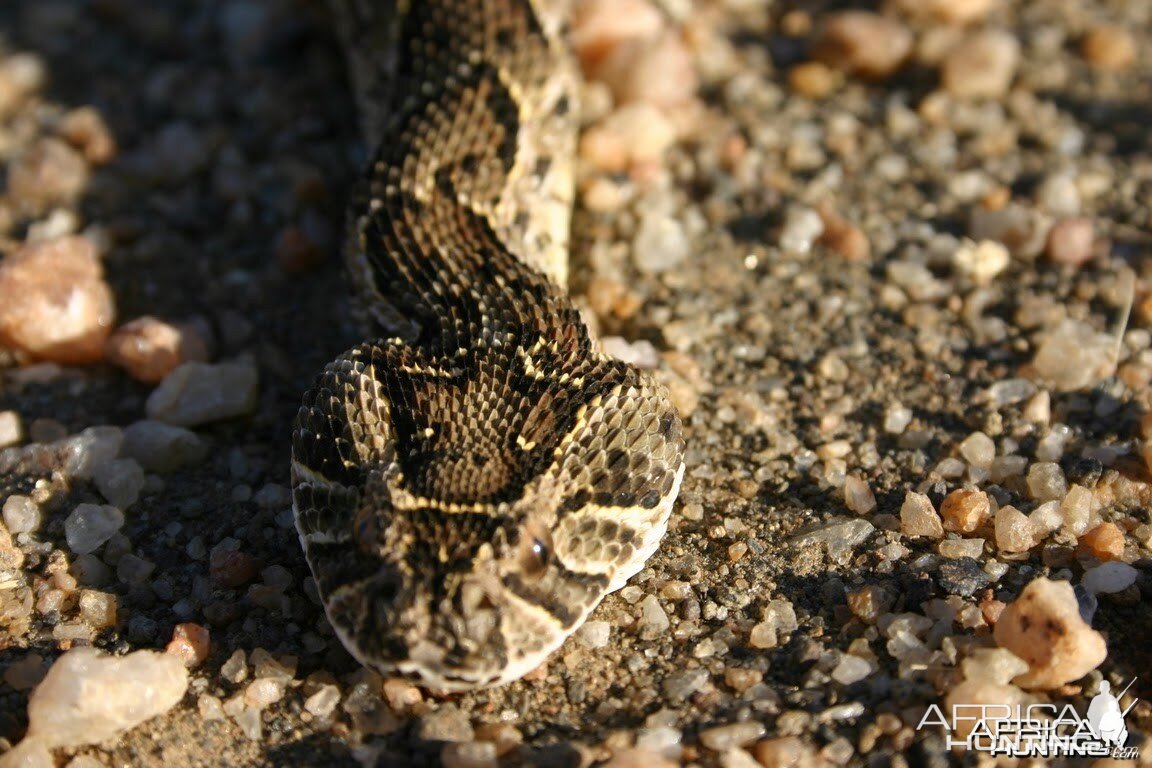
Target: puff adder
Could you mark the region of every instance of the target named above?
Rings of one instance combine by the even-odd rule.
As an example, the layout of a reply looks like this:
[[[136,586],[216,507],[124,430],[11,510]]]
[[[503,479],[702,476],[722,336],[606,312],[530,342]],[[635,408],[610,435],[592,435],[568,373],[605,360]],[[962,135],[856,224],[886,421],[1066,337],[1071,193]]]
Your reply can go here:
[[[648,374],[602,353],[565,291],[576,116],[574,67],[563,44],[563,8],[525,0],[381,2],[377,0],[332,0],[369,144],[378,147],[352,201],[346,259],[354,294],[351,307],[370,338],[329,363],[302,401],[293,434],[292,481],[297,530],[331,624],[349,651],[364,665],[441,689],[462,690],[507,683],[535,668],[578,627],[602,598],[638,571],[662,539],[683,472],[681,420],[661,386]]]

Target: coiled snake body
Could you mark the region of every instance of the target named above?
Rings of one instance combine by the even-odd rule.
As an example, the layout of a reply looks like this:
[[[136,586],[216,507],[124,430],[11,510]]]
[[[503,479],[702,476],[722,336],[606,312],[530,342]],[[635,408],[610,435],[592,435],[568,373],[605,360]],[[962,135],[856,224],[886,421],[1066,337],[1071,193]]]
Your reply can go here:
[[[359,315],[372,339],[342,354],[321,373],[299,409],[293,439],[292,480],[297,529],[329,619],[345,646],[361,663],[385,673],[411,676],[434,688],[461,690],[509,682],[536,667],[576,629],[603,597],[635,574],[661,541],[683,472],[681,423],[663,388],[643,371],[602,354],[565,291],[575,121],[574,70],[561,41],[559,12],[525,0],[485,2],[333,0],[370,141],[379,147],[353,202],[347,260]]]

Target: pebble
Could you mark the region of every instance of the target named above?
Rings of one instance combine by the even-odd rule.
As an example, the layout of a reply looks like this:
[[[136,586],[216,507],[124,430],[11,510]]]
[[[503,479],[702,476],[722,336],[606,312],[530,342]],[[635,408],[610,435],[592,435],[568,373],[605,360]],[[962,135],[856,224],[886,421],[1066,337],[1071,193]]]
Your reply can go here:
[[[147,418],[178,426],[193,426],[250,413],[256,407],[258,375],[256,368],[252,362],[239,361],[215,364],[192,362],[182,364],[171,372],[146,400]]]
[[[65,536],[70,550],[78,555],[92,552],[106,542],[123,526],[125,519],[122,511],[112,506],[83,503],[76,506],[65,521]]]
[[[237,649],[224,663],[221,667],[220,672],[222,678],[234,684],[238,684],[247,678],[249,673],[246,656],[243,650]]]
[[[880,616],[888,612],[895,602],[894,596],[886,590],[876,585],[867,585],[858,589],[848,592],[846,596],[847,606],[853,615],[866,623],[872,624],[876,622]]]
[[[680,765],[679,761],[665,758],[650,749],[642,748],[626,748],[615,751],[610,759],[600,764],[600,768],[675,768]]]
[[[822,28],[813,44],[814,55],[819,60],[830,66],[856,76],[879,80],[894,74],[902,65],[911,52],[914,40],[911,31],[901,22],[872,12],[851,10],[826,14]]]
[[[383,694],[393,712],[405,713],[417,706],[424,700],[419,688],[410,682],[401,678],[388,678],[383,685]]]
[[[103,268],[93,242],[83,236],[70,236],[23,245],[0,262],[0,343],[16,348],[37,359],[70,364],[90,363],[100,360],[115,316],[114,296],[103,278]]]
[[[45,63],[40,56],[30,53],[8,53],[0,59],[0,118],[9,115],[29,96],[41,90],[48,79]]]
[[[809,542],[817,542],[823,544],[831,561],[842,562],[851,555],[854,549],[870,537],[875,530],[875,526],[867,520],[839,518],[835,518],[794,539],[794,543],[801,544]]]
[[[965,533],[972,533],[982,526],[991,516],[991,503],[989,497],[984,492],[976,490],[958,489],[948,494],[942,501],[940,509],[944,530]]]
[[[664,634],[670,626],[670,621],[659,600],[655,595],[650,594],[645,596],[639,605],[640,609],[640,615],[637,623],[642,639],[653,639]]]
[[[1081,41],[1080,50],[1083,57],[1090,65],[1101,71],[1118,72],[1131,68],[1138,58],[1138,43],[1129,30],[1117,25],[1098,25],[1089,29]]]
[[[1005,31],[994,28],[975,33],[956,44],[944,57],[941,68],[942,86],[951,94],[966,98],[998,98],[1005,95],[1012,83],[1020,58],[1020,44],[1016,37]]]
[[[1049,260],[1059,264],[1067,264],[1080,267],[1093,258],[1093,249],[1095,241],[1095,229],[1091,219],[1083,218],[1068,218],[1056,222],[1050,230],[1045,248],[1045,254]]]
[[[1059,500],[1064,498],[1068,492],[1068,484],[1060,465],[1054,462],[1039,461],[1034,463],[1029,467],[1026,478],[1029,493],[1033,499],[1038,501]]]
[[[446,744],[441,751],[440,757],[443,768],[498,768],[498,758],[496,745],[483,741],[475,741],[471,742],[455,743]]]
[[[1088,531],[1096,508],[1096,501],[1091,491],[1078,484],[1073,484],[1060,503],[1059,511],[1063,519],[1063,530],[1078,537]]]
[[[885,432],[892,434],[902,434],[911,422],[913,417],[913,413],[911,409],[906,407],[899,403],[895,403],[888,408],[885,413],[884,428]]]
[[[638,270],[647,274],[652,274],[666,271],[680,264],[689,255],[690,246],[682,225],[678,220],[661,214],[647,214],[642,216],[632,244],[633,262]]]
[[[1072,585],[1063,581],[1054,581],[1041,577],[1028,584],[1017,599],[1005,608],[994,628],[996,642],[1028,663],[1028,670],[1014,678],[1015,684],[1028,689],[1052,690],[1082,677],[1103,662],[1108,653],[1104,638],[1083,621]]]
[[[1004,243],[1012,254],[1025,258],[1031,258],[1040,254],[1045,247],[1050,227],[1050,222],[1046,214],[1020,205],[1011,204],[996,210],[989,210],[982,207],[975,207],[969,217],[968,236],[972,239],[978,241],[990,239]]]
[[[1007,553],[1027,552],[1039,543],[1040,535],[1030,518],[1011,505],[1007,505],[998,509],[995,514],[995,537],[998,548]]]
[[[577,639],[588,648],[593,649],[605,647],[608,643],[611,631],[611,624],[606,621],[588,621],[583,624],[576,634]]]
[[[101,629],[113,626],[117,623],[118,609],[118,598],[112,594],[89,589],[80,590],[78,605],[81,619],[94,628]]]
[[[210,651],[210,632],[207,627],[193,623],[180,623],[174,627],[171,639],[166,647],[165,652],[179,658],[186,668],[193,668],[199,666],[207,659]]]
[[[754,756],[763,768],[815,768],[823,764],[814,747],[808,744],[798,736],[783,736],[758,742],[753,749]]]
[[[947,593],[964,597],[969,597],[988,586],[993,579],[984,571],[978,552],[976,557],[962,557],[947,559],[940,563],[938,571],[938,579],[941,586]]]
[[[20,691],[27,690],[38,684],[46,675],[48,668],[44,661],[43,657],[36,653],[29,653],[21,656],[8,665],[2,677],[3,681],[15,690]]]
[[[193,361],[204,362],[208,359],[208,347],[197,331],[191,327],[174,325],[151,316],[144,316],[132,320],[119,327],[108,339],[104,350],[108,361],[125,369],[133,378],[146,383],[158,383],[182,363]]]
[[[580,160],[597,170],[609,173],[622,173],[640,167],[659,166],[666,151],[676,140],[675,128],[657,107],[649,104],[639,102],[622,106],[583,132],[579,142]]]
[[[340,691],[337,685],[324,684],[320,686],[318,690],[306,699],[304,705],[305,710],[317,717],[327,717],[334,712],[340,701]]]
[[[977,23],[985,18],[996,5],[995,0],[892,0],[887,6],[911,18],[921,21],[934,21],[956,26]]]
[[[570,41],[586,73],[593,73],[606,56],[623,43],[655,37],[664,28],[665,22],[657,7],[647,0],[583,0],[575,4],[572,11]]]
[[[450,704],[442,706],[437,710],[421,718],[418,729],[419,738],[427,741],[470,742],[474,739],[474,731],[468,716],[456,706]]]
[[[707,670],[699,668],[687,669],[669,674],[662,683],[662,689],[665,697],[673,703],[684,701],[690,696],[700,690],[708,683],[710,675]]]
[[[850,654],[844,654],[830,673],[831,678],[842,685],[848,686],[865,679],[876,670],[876,665],[869,660]]]
[[[979,242],[965,241],[953,254],[953,262],[959,271],[968,275],[979,285],[988,285],[1010,265],[1010,255],[1008,250],[1003,244],[993,240],[983,240]]]
[[[1098,332],[1089,324],[1072,319],[1066,319],[1048,333],[1038,348],[1032,364],[1036,377],[1062,393],[1094,386],[1111,374],[1114,360],[1113,356],[1114,340],[1110,335]]]
[[[875,496],[866,480],[850,474],[845,479],[843,491],[846,507],[855,514],[864,515],[871,513],[877,506]]]
[[[36,217],[58,206],[69,206],[75,203],[88,185],[90,174],[87,162],[83,156],[67,143],[54,137],[45,137],[37,140],[10,163],[8,168],[7,189],[9,199],[17,200],[26,213]]]
[[[29,698],[27,739],[36,739],[51,747],[71,747],[101,742],[169,710],[181,700],[188,685],[187,671],[177,659],[154,651],[140,650],[121,657],[108,656],[90,647],[79,647],[62,654]]]
[[[642,102],[653,105],[667,112],[690,102],[696,94],[698,87],[698,77],[692,58],[681,34],[676,30],[668,28],[649,36],[635,38],[614,47],[601,61],[595,69],[594,79],[607,85],[611,91],[615,103],[620,105]]]
[[[699,740],[705,747],[714,751],[721,752],[731,748],[744,746],[764,736],[766,732],[766,728],[762,723],[754,721],[747,721],[728,725],[712,727],[700,731]]]
[[[36,532],[40,527],[42,522],[42,513],[39,505],[27,496],[12,494],[5,500],[2,509],[2,516],[4,524],[11,533],[15,534]]]
[[[943,701],[944,711],[974,711],[975,706],[1006,706],[1011,708],[1030,702],[1029,696],[1008,681],[1026,671],[1029,665],[1007,650],[980,648],[960,664],[966,679],[949,690]],[[953,738],[965,739],[975,726],[975,719],[967,720],[961,718],[956,721]]]
[[[126,458],[107,462],[96,469],[93,479],[98,490],[111,505],[126,511],[137,501],[145,485],[144,469],[134,459]]]
[[[1075,179],[1069,173],[1057,173],[1047,176],[1036,192],[1037,203],[1048,212],[1057,216],[1074,216],[1080,212],[1081,204],[1080,196]]]
[[[982,432],[976,432],[971,434],[961,442],[959,449],[961,456],[972,466],[983,469],[989,468],[996,455],[995,445],[991,438]]]
[[[1100,565],[1085,572],[1081,584],[1090,594],[1112,594],[1123,591],[1134,584],[1139,576],[1139,571],[1131,565],[1121,562],[1105,562]]]
[[[109,162],[115,157],[117,149],[116,143],[109,127],[101,114],[92,107],[84,106],[70,110],[62,117],[58,126],[58,133],[71,145],[80,150],[87,162],[93,165],[103,165]]]
[[[829,95],[838,87],[841,78],[836,71],[823,62],[817,61],[801,62],[794,66],[788,71],[788,81],[790,89],[801,96],[813,99],[820,99]]]
[[[1091,529],[1081,536],[1079,540],[1080,549],[1089,553],[1101,560],[1110,561],[1122,559],[1124,552],[1124,535],[1122,531],[1115,523],[1105,522]]]
[[[218,546],[212,549],[209,559],[209,574],[214,583],[225,588],[235,588],[243,585],[253,580],[259,571],[259,560],[250,554],[239,550],[229,549]]]
[[[18,444],[23,438],[23,430],[20,417],[17,412],[10,410],[0,411],[0,449],[6,448]]]
[[[934,508],[930,499],[924,494],[908,491],[900,511],[901,530],[905,535],[915,537],[942,538],[944,531],[942,521]]]
[[[122,453],[138,462],[145,469],[152,472],[166,473],[178,469],[197,465],[204,461],[210,448],[206,442],[190,430],[153,420],[142,420],[129,425],[123,432],[124,439]]]
[[[802,206],[791,206],[786,212],[783,225],[779,239],[779,244],[782,249],[789,252],[802,255],[810,252],[813,246],[824,232],[824,222],[820,215],[815,209]]]

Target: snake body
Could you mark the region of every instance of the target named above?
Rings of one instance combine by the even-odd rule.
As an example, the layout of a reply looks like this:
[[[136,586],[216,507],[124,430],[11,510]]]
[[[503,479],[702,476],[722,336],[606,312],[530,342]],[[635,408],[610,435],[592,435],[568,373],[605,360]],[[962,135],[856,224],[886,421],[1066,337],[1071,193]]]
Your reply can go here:
[[[527,674],[579,627],[599,601],[637,572],[662,539],[683,472],[681,422],[665,391],[649,374],[603,354],[565,291],[575,132],[575,72],[561,35],[561,13],[528,0],[380,2],[376,0],[333,0],[369,141],[378,148],[353,199],[346,261],[354,291],[353,307],[371,339],[341,354],[318,376],[297,414],[292,447],[292,486],[297,529],[330,623],[348,650],[364,665],[439,689],[464,690],[506,683]]]

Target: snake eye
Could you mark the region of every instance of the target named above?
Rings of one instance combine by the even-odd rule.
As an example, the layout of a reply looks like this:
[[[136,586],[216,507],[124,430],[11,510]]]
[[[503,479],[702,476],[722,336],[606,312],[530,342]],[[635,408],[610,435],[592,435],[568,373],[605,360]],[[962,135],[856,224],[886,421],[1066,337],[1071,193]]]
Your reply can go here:
[[[551,536],[545,527],[533,525],[528,525],[522,530],[519,547],[519,562],[525,576],[530,579],[538,579],[545,573],[552,557],[552,545]]]

